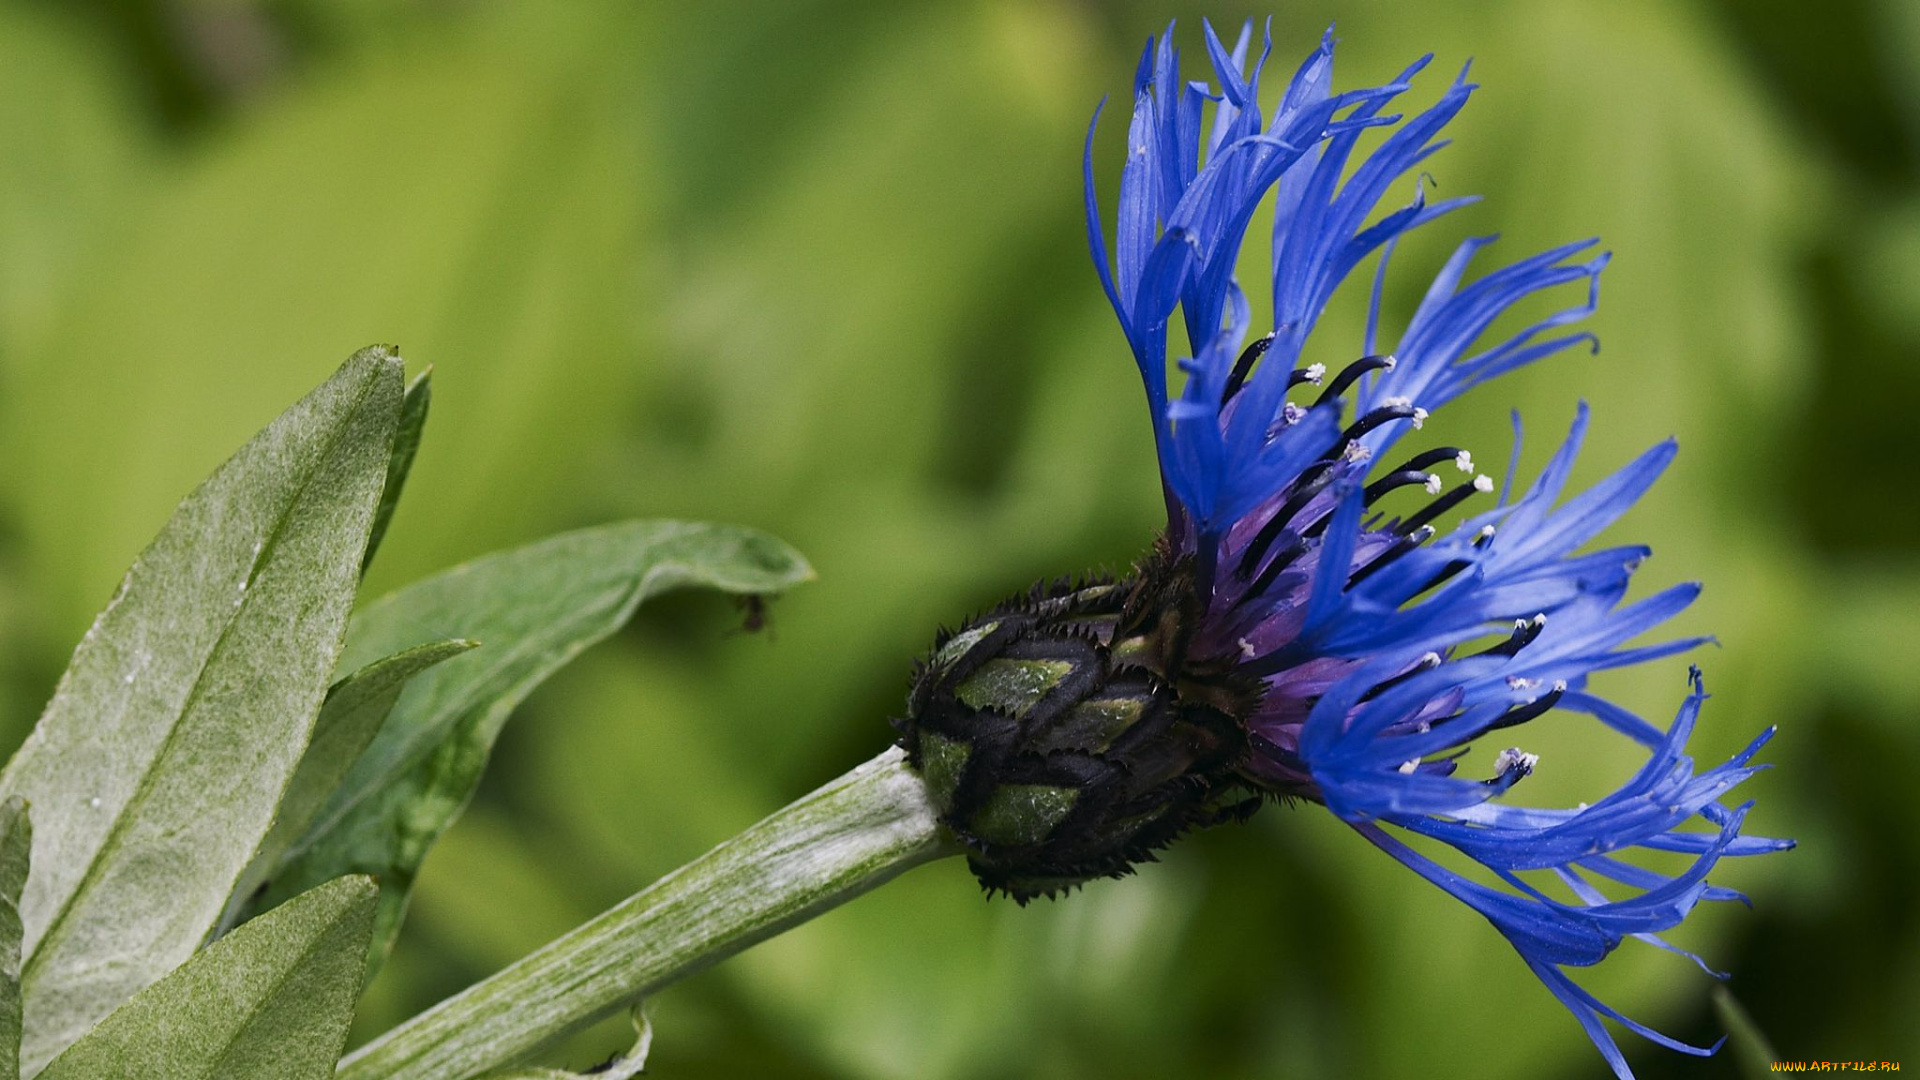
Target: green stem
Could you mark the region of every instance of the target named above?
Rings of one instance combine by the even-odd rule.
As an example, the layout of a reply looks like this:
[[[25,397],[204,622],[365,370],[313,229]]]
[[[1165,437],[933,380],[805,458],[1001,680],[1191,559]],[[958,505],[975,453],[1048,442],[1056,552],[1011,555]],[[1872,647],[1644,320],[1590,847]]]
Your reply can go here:
[[[956,851],[937,819],[924,785],[898,749],[891,749],[785,808],[523,960],[384,1034],[343,1061],[335,1080],[466,1080],[524,1060],[545,1045],[631,1005],[644,996],[875,887],[909,868]]]

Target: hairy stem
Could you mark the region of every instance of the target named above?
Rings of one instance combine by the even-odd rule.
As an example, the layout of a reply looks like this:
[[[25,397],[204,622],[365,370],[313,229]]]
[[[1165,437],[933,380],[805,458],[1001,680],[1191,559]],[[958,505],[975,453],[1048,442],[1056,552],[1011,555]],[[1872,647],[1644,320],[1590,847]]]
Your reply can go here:
[[[891,749],[790,805],[532,955],[395,1028],[342,1061],[336,1080],[466,1080],[523,1060],[537,1050],[717,961],[834,907],[919,864],[956,851],[937,821],[923,784],[898,749]]]

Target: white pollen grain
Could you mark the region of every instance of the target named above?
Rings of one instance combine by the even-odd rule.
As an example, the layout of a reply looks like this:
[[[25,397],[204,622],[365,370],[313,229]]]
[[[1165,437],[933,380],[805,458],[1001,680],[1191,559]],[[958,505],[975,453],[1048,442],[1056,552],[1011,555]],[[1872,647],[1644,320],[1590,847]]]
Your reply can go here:
[[[1525,752],[1516,747],[1511,747],[1501,751],[1494,762],[1497,775],[1503,776],[1510,772],[1518,770],[1522,776],[1530,775],[1539,761],[1539,755]]]

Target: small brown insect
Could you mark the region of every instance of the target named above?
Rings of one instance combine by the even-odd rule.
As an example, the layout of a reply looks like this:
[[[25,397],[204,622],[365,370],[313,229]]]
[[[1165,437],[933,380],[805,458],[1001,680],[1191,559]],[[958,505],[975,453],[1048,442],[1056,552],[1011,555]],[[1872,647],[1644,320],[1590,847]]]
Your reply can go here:
[[[761,594],[749,593],[734,598],[734,604],[742,613],[740,625],[732,632],[739,633],[758,633],[769,626],[769,599]]]
[[[624,1064],[624,1054],[616,1053],[604,1061],[590,1068],[586,1069],[582,1075],[593,1075],[609,1073],[617,1066]]]

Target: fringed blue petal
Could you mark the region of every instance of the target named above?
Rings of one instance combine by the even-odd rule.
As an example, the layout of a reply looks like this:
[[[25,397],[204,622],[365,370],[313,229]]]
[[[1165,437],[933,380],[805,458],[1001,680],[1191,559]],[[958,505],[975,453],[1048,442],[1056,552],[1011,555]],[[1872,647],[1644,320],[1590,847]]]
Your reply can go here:
[[[1337,621],[1313,644],[1323,654],[1355,657],[1411,649],[1414,653],[1447,648],[1486,632],[1489,625],[1545,614],[1554,619],[1571,605],[1584,605],[1588,616],[1607,611],[1624,593],[1628,579],[1647,553],[1645,548],[1622,548],[1576,556],[1572,552],[1618,518],[1657,477],[1674,455],[1671,442],[1656,447],[1606,480],[1555,508],[1587,428],[1587,411],[1582,406],[1566,441],[1520,500],[1462,522],[1450,535],[1425,546],[1343,595],[1343,604],[1357,616]],[[1697,586],[1685,585],[1599,621],[1584,616],[1578,624],[1622,641],[1670,616],[1697,596]],[[1561,628],[1530,651],[1536,660],[1573,658],[1580,664],[1599,656]],[[1458,563],[1463,571],[1436,590],[1425,592],[1440,570]],[[1481,539],[1481,530],[1492,527],[1491,539]]]
[[[1429,731],[1403,740],[1375,735],[1369,750],[1370,775],[1343,776],[1318,766],[1322,755],[1339,760],[1338,737],[1303,740],[1302,751],[1315,765],[1315,779],[1339,786],[1327,798],[1369,840],[1489,920],[1579,1021],[1621,1075],[1630,1075],[1599,1018],[1604,1016],[1664,1046],[1702,1055],[1713,1051],[1676,1042],[1617,1013],[1572,982],[1560,968],[1597,964],[1628,936],[1689,958],[1711,975],[1724,977],[1691,952],[1673,946],[1658,935],[1682,922],[1700,901],[1745,900],[1738,892],[1710,885],[1706,878],[1721,858],[1782,850],[1790,842],[1739,835],[1750,803],[1730,810],[1718,800],[1761,768],[1749,762],[1773,733],[1765,731],[1730,761],[1698,774],[1684,751],[1706,697],[1695,670],[1692,690],[1667,731],[1651,742],[1648,762],[1618,790],[1592,805],[1566,811],[1512,806],[1487,801],[1496,785],[1467,783],[1393,767],[1392,758],[1426,743],[1430,750],[1440,746]],[[1447,869],[1385,832],[1386,823],[1449,845],[1487,870],[1507,888],[1488,885]],[[1684,872],[1668,875],[1623,861],[1618,855],[1633,850],[1691,850],[1696,858]],[[1518,876],[1520,871],[1550,870],[1575,896],[1573,904],[1553,899]],[[1591,884],[1583,870],[1636,890],[1632,896],[1613,901]],[[1638,736],[1642,722],[1604,704],[1611,724]],[[1438,806],[1450,784],[1460,789],[1455,807]],[[1380,697],[1404,708],[1409,695],[1390,693]],[[1698,817],[1712,832],[1681,828]],[[1473,693],[1463,689],[1452,698],[1465,703]]]
[[[1591,315],[1597,303],[1598,278],[1610,257],[1603,253],[1576,264],[1567,261],[1594,246],[1592,240],[1569,244],[1497,270],[1456,291],[1457,282],[1473,254],[1491,240],[1490,236],[1463,244],[1435,282],[1393,352],[1399,363],[1366,386],[1358,405],[1363,410],[1392,397],[1406,397],[1427,410],[1435,410],[1480,383],[1576,345],[1598,346],[1590,334],[1572,334],[1539,341],[1541,335]],[[1587,285],[1584,302],[1557,311],[1490,349],[1470,356],[1468,352],[1495,320],[1529,297],[1556,287],[1584,281]],[[1370,435],[1368,445],[1379,453],[1400,436],[1396,427]]]
[[[1167,324],[1177,306],[1196,355],[1184,367],[1192,384],[1218,387],[1233,363],[1246,328],[1226,316],[1239,289],[1233,271],[1247,227],[1265,195],[1306,158],[1324,172],[1328,159],[1318,150],[1343,108],[1356,110],[1336,127],[1342,140],[1357,138],[1356,124],[1375,123],[1380,105],[1406,88],[1399,84],[1335,96],[1330,93],[1331,36],[1303,63],[1287,90],[1269,128],[1262,132],[1257,86],[1266,51],[1243,73],[1251,27],[1229,53],[1208,25],[1204,31],[1217,87],[1180,81],[1179,58],[1166,35],[1148,42],[1135,83],[1126,159],[1122,169],[1111,267],[1092,177],[1090,133],[1085,170],[1090,249],[1146,383],[1168,485],[1202,535],[1217,535],[1290,476],[1273,477],[1268,449],[1280,402],[1271,384],[1285,379],[1262,369],[1242,423],[1222,431],[1223,399],[1189,392],[1172,408],[1166,384]],[[1359,251],[1450,209],[1458,201],[1416,211],[1357,242]],[[1202,137],[1201,112],[1208,101],[1217,103],[1212,129]],[[1352,196],[1341,206],[1351,217],[1359,201]],[[1194,471],[1200,461],[1213,463],[1207,471]],[[1291,358],[1268,365],[1276,372]]]
[[[1470,196],[1430,201],[1424,177],[1397,206],[1387,198],[1447,144],[1442,132],[1476,90],[1463,69],[1430,106],[1397,116],[1387,111],[1431,60],[1423,56],[1387,85],[1336,94],[1331,30],[1298,67],[1263,126],[1260,81],[1271,38],[1251,61],[1253,25],[1244,24],[1230,49],[1209,24],[1201,27],[1211,82],[1184,80],[1170,32],[1147,41],[1137,73],[1110,258],[1093,181],[1090,128],[1084,164],[1089,247],[1147,389],[1176,555],[1192,559],[1204,612],[1192,647],[1231,657],[1237,673],[1264,681],[1270,695],[1248,725],[1271,746],[1274,790],[1318,800],[1375,844],[1487,918],[1571,1013],[1622,1078],[1631,1075],[1602,1018],[1687,1053],[1703,1053],[1625,1018],[1572,982],[1562,968],[1597,964],[1628,936],[1707,964],[1660,937],[1701,902],[1746,899],[1706,880],[1720,859],[1783,851],[1791,841],[1740,834],[1747,808],[1722,801],[1764,766],[1752,763],[1771,731],[1727,761],[1699,772],[1685,750],[1705,696],[1698,683],[1665,731],[1587,690],[1592,672],[1669,657],[1709,639],[1642,640],[1694,601],[1699,586],[1683,583],[1626,603],[1643,545],[1580,552],[1644,494],[1675,457],[1665,441],[1572,498],[1563,497],[1590,420],[1584,402],[1551,460],[1516,497],[1521,430],[1515,414],[1512,460],[1500,481],[1475,473],[1444,493],[1436,462],[1473,472],[1471,455],[1450,449],[1416,456],[1369,485],[1370,466],[1431,412],[1481,383],[1596,339],[1572,327],[1593,312],[1608,254],[1584,239],[1470,277],[1491,236],[1465,239],[1440,268],[1396,339],[1381,312],[1390,259],[1401,238],[1474,201]],[[1510,803],[1539,760],[1515,747],[1499,754],[1490,776],[1465,776],[1466,747],[1553,711],[1581,716],[1646,748],[1648,761],[1610,795],[1568,810]],[[1306,409],[1287,400],[1297,384],[1328,381],[1324,369],[1300,369],[1302,351],[1337,288],[1377,253],[1363,338],[1365,354]],[[1272,205],[1272,333],[1243,355],[1252,320],[1235,266],[1260,206]],[[1446,869],[1388,830],[1450,846],[1477,865],[1479,880]],[[1423,487],[1438,500],[1404,519],[1370,505],[1402,487]],[[1168,336],[1177,310],[1189,344],[1178,393],[1168,387]],[[1671,875],[1629,861],[1640,851],[1686,853],[1691,865]],[[1549,896],[1521,875],[1552,875],[1574,902]],[[1491,506],[1464,502],[1499,488]],[[1487,342],[1496,324],[1522,328]],[[1457,506],[1465,519],[1435,531]]]

